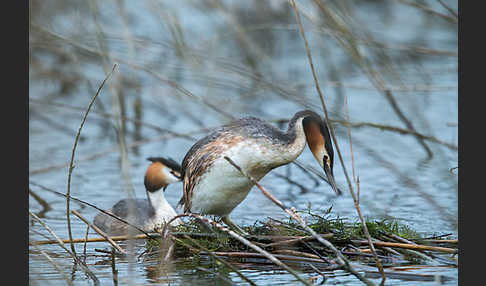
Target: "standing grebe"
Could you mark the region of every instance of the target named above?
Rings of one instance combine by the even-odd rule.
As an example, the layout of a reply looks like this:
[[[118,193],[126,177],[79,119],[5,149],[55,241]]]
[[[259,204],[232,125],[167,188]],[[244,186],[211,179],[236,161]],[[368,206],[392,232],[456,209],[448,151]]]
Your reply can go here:
[[[296,113],[290,121],[286,133],[260,119],[253,117],[248,117],[240,119],[214,130],[210,134],[196,142],[187,153],[182,163],[183,195],[178,205],[183,205],[185,213],[190,212],[220,216],[227,225],[240,232],[245,232],[230,220],[229,215],[235,207],[245,199],[254,184],[223,158],[228,157],[249,174],[258,181],[273,169],[294,161],[302,152],[307,142],[311,151],[328,178],[330,184],[336,193],[340,193],[335,183],[333,172],[333,157],[334,153],[330,136],[326,123],[319,115],[312,111],[306,110]]]
[[[167,186],[171,183],[180,181],[181,167],[178,163],[173,160],[160,157],[149,157],[148,160],[152,162],[145,173],[144,184],[146,189],[147,199],[124,199],[119,201],[110,209],[106,211],[119,217],[133,224],[147,232],[153,231],[161,227],[164,223],[177,215],[175,211],[165,198],[164,193]],[[94,224],[104,231],[111,235],[126,234],[128,226],[127,224],[100,212],[94,219]],[[170,224],[174,226],[182,223],[178,218]],[[130,207],[133,207],[134,215],[129,215]]]

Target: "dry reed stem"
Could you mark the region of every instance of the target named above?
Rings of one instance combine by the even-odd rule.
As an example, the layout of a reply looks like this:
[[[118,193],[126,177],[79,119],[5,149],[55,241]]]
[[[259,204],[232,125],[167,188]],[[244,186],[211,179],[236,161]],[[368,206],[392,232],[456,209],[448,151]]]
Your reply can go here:
[[[308,42],[306,38],[305,34],[298,10],[296,4],[294,0],[290,0],[293,8],[295,12],[301,35],[304,41],[307,56],[314,80],[317,92],[321,101],[322,107],[325,113],[326,119],[326,124],[327,124],[336,147],[337,152],[349,187],[350,192],[355,203],[355,206],[362,221],[364,232],[368,234],[367,236],[370,240],[368,231],[365,223],[360,211],[359,206],[357,203],[357,199],[354,193],[351,182],[347,173],[338,144],[338,143],[334,134],[334,130],[328,119],[329,119],[327,108],[325,104],[324,98],[320,88],[318,79],[315,71],[309,46]],[[357,272],[355,276],[368,285],[374,285],[373,283],[360,275]],[[383,275],[382,282],[379,284],[384,285],[386,278],[380,263],[376,257],[378,267]],[[340,255],[344,258],[344,256],[338,251]],[[349,269],[351,267],[348,262]],[[370,244],[371,248],[373,246]]]
[[[421,139],[442,145],[452,150],[457,151],[459,146],[449,143],[445,142],[431,135],[425,135],[414,130],[407,129],[389,125],[380,124],[369,122],[350,122],[349,120],[329,119],[330,122],[334,123],[338,123],[344,126],[355,127],[353,128],[369,127],[378,129],[386,131],[396,132],[402,134],[409,134],[417,137]],[[282,122],[287,122],[290,120],[287,118],[285,119],[276,119],[271,121],[279,123]]]
[[[126,255],[126,251],[124,250],[114,241],[103,231],[97,227],[98,226],[92,224],[78,212],[75,210],[70,211],[74,214],[84,222],[96,232],[107,240],[115,249],[121,253],[121,254]]]
[[[458,14],[451,8],[447,5],[441,0],[438,0],[438,1],[444,8],[448,10],[450,14],[452,14],[458,21]]]
[[[377,71],[374,70],[370,62],[360,54],[359,50],[356,45],[355,39],[352,36],[348,41],[349,46],[341,37],[335,36],[336,40],[351,54],[352,58],[358,65],[376,88],[381,91],[392,108],[402,122],[406,125],[408,129],[415,130],[412,123],[405,115],[400,108],[391,91],[385,84],[384,80]],[[336,25],[336,29],[338,29],[345,33],[352,35],[352,34],[342,21],[337,19],[332,12],[323,5],[320,1],[314,0],[317,5],[328,18]],[[423,147],[427,154],[428,158],[432,158],[433,154],[427,144],[420,137],[416,137],[417,141]],[[336,148],[339,156],[341,160],[339,148]],[[331,129],[332,138],[334,139],[333,130]],[[301,30],[303,34],[303,28]],[[309,51],[308,55],[310,55]]]
[[[269,258],[264,255],[260,253],[248,252],[212,252],[216,255],[228,257],[233,258]],[[314,258],[297,256],[291,255],[280,254],[276,254],[272,256],[274,256],[279,259],[282,260],[302,262],[313,263],[327,263],[318,258]],[[337,264],[333,264],[329,267],[332,267],[332,269],[336,269],[341,268],[341,266]]]
[[[263,235],[249,235],[245,237],[252,240],[260,241],[267,240],[278,242],[283,242],[284,246],[287,243],[291,244],[294,243],[290,240],[299,240],[304,242],[310,240],[314,240],[315,238],[311,236],[285,236]],[[133,239],[156,239],[161,237],[159,233],[150,233],[150,235],[145,234],[141,234],[131,237],[124,235],[114,236],[110,236],[111,239],[115,241],[123,241]],[[211,233],[201,233],[179,232],[172,232],[171,235],[177,237],[187,235],[193,237],[216,237],[216,235]],[[80,238],[71,240],[73,243],[98,242],[102,242],[106,241],[106,238],[100,237],[96,237],[94,238]],[[29,242],[29,245],[35,245],[54,244],[58,242],[55,240],[45,240],[41,241],[34,241]],[[69,243],[71,241],[68,239],[61,241],[65,243]],[[319,234],[325,237],[329,235],[330,238],[332,234]],[[265,248],[271,245],[269,244],[265,244]]]
[[[458,240],[456,239],[425,239],[420,241],[423,241],[421,242],[438,243],[442,243],[457,244],[458,242]]]
[[[316,238],[313,236],[305,236],[307,237],[303,237],[288,239],[281,241],[271,243],[266,245],[265,247],[270,247],[285,246],[289,246],[300,242],[304,242],[313,240]],[[321,236],[325,238],[331,238],[335,235],[331,233],[327,234],[318,234]]]
[[[99,285],[99,281],[95,274],[89,269],[87,265],[76,256],[76,254],[70,251],[63,242],[57,235],[56,233],[51,230],[51,228],[36,215],[29,210],[29,214],[45,228],[55,239],[57,243],[62,248],[72,257],[75,262],[77,262],[86,273],[93,281],[95,285]]]
[[[117,286],[118,284],[118,270],[116,270],[115,259],[115,255],[116,253],[114,248],[112,248],[111,255],[111,265],[113,278],[114,286]]]
[[[318,255],[304,252],[299,251],[290,249],[276,249],[278,250],[274,250],[273,253],[288,255],[299,257],[312,258],[317,259],[321,259]]]
[[[450,22],[454,23],[458,23],[458,18],[456,14],[452,13],[454,17],[449,16],[436,11],[428,7],[421,4],[415,2],[411,2],[407,0],[398,0],[398,1],[410,6],[415,7],[422,10],[427,13],[434,15],[436,15]],[[449,12],[454,11],[451,9],[450,8]],[[443,4],[440,0],[439,3]]]
[[[99,94],[105,83],[109,78],[115,69],[117,65],[114,63],[112,70],[107,75],[101,84],[96,93],[92,99],[85,113],[77,133],[72,151],[71,158],[69,166],[68,179],[67,191],[66,196],[66,214],[68,231],[69,239],[72,240],[72,235],[70,217],[70,192],[71,180],[72,172],[74,168],[74,161],[75,153],[78,142],[81,132],[81,130],[85,122],[89,112],[96,99]],[[70,243],[72,252],[76,255],[75,248],[73,243]]]
[[[185,214],[181,214],[176,216],[167,222],[161,232],[162,235],[165,236],[168,234],[167,227],[172,221],[178,218],[187,216],[195,218],[205,223],[212,225],[225,232],[245,245],[260,253],[265,257],[269,259],[276,264],[286,270],[291,274],[297,279],[306,285],[310,286],[309,282],[304,279],[294,270],[279,260],[275,256],[254,244],[249,241],[245,238],[224,226],[208,218],[203,217],[203,216],[191,213],[187,213]]]
[[[322,244],[332,250],[337,256],[337,260],[344,268],[355,276],[364,283],[368,285],[374,285],[373,283],[361,275],[351,266],[349,262],[342,254],[332,243],[320,236],[313,230],[306,225],[306,224],[295,211],[293,211],[286,207],[277,199],[269,192],[256,181],[253,177],[246,173],[235,163],[228,156],[223,157],[241,173],[250,180],[261,190],[263,194],[283,210],[288,214],[295,220],[307,231],[314,237]]]
[[[140,234],[133,237],[129,237],[125,235],[115,236],[109,236],[110,239],[114,241],[124,241],[132,239],[155,239],[155,237],[159,234],[151,234],[151,236],[150,237],[145,234]],[[72,241],[68,239],[64,240],[62,240],[63,243],[67,243],[71,242],[76,243],[99,242],[106,242],[108,238],[102,237],[96,237],[94,238],[87,238],[89,239],[83,238],[73,239]],[[37,241],[29,242],[29,245],[39,245],[54,244],[58,242],[55,240],[44,240],[42,241]]]
[[[369,243],[370,248],[376,263],[377,267],[379,271],[382,275],[382,279],[379,285],[384,285],[386,280],[386,276],[380,261],[377,255],[370,235],[364,218],[361,212],[359,205],[359,199],[360,191],[359,178],[356,178],[355,174],[354,161],[354,153],[352,147],[352,142],[351,131],[348,125],[347,129],[349,140],[351,156],[352,166],[352,170],[353,178],[355,182],[357,189],[357,197],[353,196],[354,204],[360,218],[362,225],[363,231]],[[349,121],[348,100],[345,96],[345,109],[348,122]]]
[[[440,266],[440,262],[439,262],[433,258],[437,258],[435,256],[428,253],[423,253],[418,251],[412,250],[406,250],[414,255],[416,255],[422,257],[423,259],[433,263]],[[385,238],[392,241],[390,242],[396,241],[409,244],[418,244],[414,242],[401,237],[392,233],[386,233],[385,232],[384,237]]]
[[[440,252],[452,254],[456,254],[458,253],[458,249],[449,248],[424,245],[416,244],[403,243],[387,242],[377,241],[373,241],[374,246],[381,246],[399,248],[418,250],[427,250]],[[366,244],[370,243],[368,241],[358,240],[352,240],[353,243],[358,244]]]
[[[87,253],[87,242],[89,233],[89,229],[90,229],[89,225],[87,225],[85,237],[85,241],[83,245],[83,259],[84,263],[86,261]]]

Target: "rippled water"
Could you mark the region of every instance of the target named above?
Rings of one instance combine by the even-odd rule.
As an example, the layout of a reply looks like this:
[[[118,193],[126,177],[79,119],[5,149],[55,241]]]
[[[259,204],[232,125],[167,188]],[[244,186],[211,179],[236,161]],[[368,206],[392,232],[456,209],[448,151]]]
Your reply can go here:
[[[110,56],[105,67],[110,71],[113,61],[120,65],[101,93],[83,128],[76,152],[71,184],[72,196],[105,208],[111,207],[132,186],[137,197],[144,197],[143,176],[150,156],[169,156],[180,161],[195,141],[205,135],[201,129],[228,123],[228,113],[237,118],[250,115],[272,120],[289,119],[298,109],[311,108],[323,114],[293,10],[287,3],[247,4],[226,1],[220,6],[215,2],[182,1],[179,5],[147,1],[126,2],[121,13],[120,2],[106,1],[97,4],[99,24]],[[67,238],[65,199],[42,189],[39,185],[65,193],[67,185],[68,167],[76,133],[89,102],[105,75],[102,58],[92,53],[100,50],[92,8],[82,7],[75,2],[40,4],[34,0],[31,6],[36,12],[31,20],[36,32],[31,32],[30,98],[29,147],[31,189],[48,203],[51,209],[44,213],[43,219],[61,238]],[[361,5],[351,1],[349,10],[329,5],[336,11],[353,11],[355,17],[377,41],[389,44],[384,50],[393,64],[380,66],[394,97],[418,132],[457,147],[457,24],[402,3],[385,4],[381,1],[364,1]],[[424,141],[434,154],[431,159],[413,135],[364,126],[351,128],[355,171],[360,181],[360,205],[364,215],[373,218],[394,218],[427,235],[452,233],[457,238],[457,150],[431,141]],[[382,94],[378,91],[326,29],[318,9],[310,2],[299,2],[312,54],[331,119],[346,120],[345,97],[348,105],[350,121],[354,123],[371,123],[407,129]],[[280,200],[299,209],[310,207],[317,212],[332,208],[333,214],[351,221],[358,220],[341,165],[336,155],[334,172],[338,186],[344,190],[344,195],[337,197],[328,185],[292,164],[274,170],[260,181]],[[228,279],[236,283],[242,281],[235,273],[219,271],[219,277],[194,267],[191,261],[177,260],[161,268],[157,261],[139,261],[131,263],[124,259],[117,259],[119,284],[215,285]],[[120,155],[112,122],[95,112],[113,113],[111,93],[117,89],[117,81],[123,88],[128,117],[135,118],[134,103],[137,98],[141,103],[143,125],[138,136],[133,122],[126,122],[126,142],[128,146],[140,141],[138,148],[128,148],[129,182],[125,181],[120,171]],[[249,224],[268,218],[286,218],[285,214],[268,200],[255,188],[230,216],[238,224]],[[66,284],[62,276],[32,247],[29,253],[29,273],[32,284]],[[109,259],[94,250],[106,248],[106,243],[89,243],[87,249],[87,264],[104,285],[114,283]],[[269,266],[265,269],[243,268],[242,272],[259,285],[285,285],[296,283],[294,276]],[[92,283],[79,268],[74,270],[71,258],[56,245],[39,247],[55,259],[77,286]],[[351,153],[346,127],[337,122],[333,124],[347,171],[351,175]],[[326,281],[326,285],[360,285],[355,277],[338,270]],[[457,285],[457,268],[439,268],[417,273],[440,274],[451,278],[446,285]],[[175,206],[182,194],[182,183],[169,185],[165,194],[171,204]],[[39,224],[29,225],[29,240],[51,239]],[[85,224],[73,216],[72,221],[73,237],[82,238],[86,232]],[[98,211],[72,201],[71,207],[92,220]],[[360,44],[361,50],[377,63],[387,60],[368,45]],[[315,168],[319,168],[307,146],[298,161]],[[175,132],[190,135],[193,139],[176,136],[152,128],[149,124]],[[275,174],[287,176],[306,187],[307,193]],[[31,196],[28,207],[36,213],[43,209]],[[46,39],[34,38],[40,27],[51,33]],[[409,285],[406,280],[388,279],[386,285]],[[193,96],[183,94],[166,80],[188,89]],[[212,270],[213,261],[201,261],[200,266]],[[414,47],[427,47],[428,51],[409,52]],[[145,249],[140,241],[135,251],[140,255]],[[434,4],[433,9],[448,14],[441,6]],[[82,253],[83,247],[80,243],[75,250]],[[72,85],[64,78],[74,77]],[[456,0],[450,6],[457,10]],[[50,68],[59,74],[49,74]]]

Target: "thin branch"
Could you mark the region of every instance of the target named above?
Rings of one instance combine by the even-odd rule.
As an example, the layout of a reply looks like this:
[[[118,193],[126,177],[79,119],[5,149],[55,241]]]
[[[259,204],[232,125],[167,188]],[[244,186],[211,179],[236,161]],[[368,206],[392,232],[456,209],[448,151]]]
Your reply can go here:
[[[88,114],[94,102],[101,90],[105,83],[109,78],[115,69],[117,65],[115,63],[111,71],[105,78],[98,89],[95,95],[91,101],[85,114],[83,118],[77,133],[72,151],[72,153],[69,168],[68,177],[68,181],[66,197],[66,211],[67,223],[69,239],[72,240],[72,235],[70,217],[70,192],[71,180],[72,172],[74,168],[74,161],[75,153],[78,142],[81,132],[81,130],[86,120]],[[71,249],[74,255],[76,255],[75,248],[73,243],[71,243]]]
[[[457,15],[453,15],[456,17],[452,17],[448,15],[443,14],[432,9],[426,6],[413,2],[406,0],[398,0],[398,1],[410,6],[415,7],[422,10],[427,13],[434,15],[436,15],[448,21],[453,23],[457,23],[458,22],[458,18]]]
[[[451,13],[458,21],[458,14],[451,8],[447,5],[441,0],[438,0],[438,1],[445,9],[449,11],[450,15]]]
[[[352,164],[352,170],[353,178],[357,187],[358,197],[353,196],[354,204],[361,221],[362,225],[363,231],[369,243],[370,248],[374,258],[379,271],[382,275],[382,279],[379,285],[384,285],[386,280],[385,272],[384,271],[373,244],[372,245],[372,240],[367,227],[366,222],[361,212],[359,205],[359,200],[360,188],[359,181],[355,175],[354,155],[352,147],[352,142],[351,131],[348,125],[347,131],[349,139],[351,156]],[[349,98],[345,97],[345,109],[348,122],[349,120],[348,99]]]

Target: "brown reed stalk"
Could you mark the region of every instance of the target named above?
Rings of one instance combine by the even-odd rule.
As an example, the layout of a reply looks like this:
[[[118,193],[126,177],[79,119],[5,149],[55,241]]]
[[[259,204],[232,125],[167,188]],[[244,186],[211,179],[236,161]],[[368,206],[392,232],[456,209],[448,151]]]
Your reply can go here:
[[[81,130],[85,122],[89,112],[96,99],[99,94],[105,83],[109,78],[115,69],[118,64],[114,64],[112,70],[107,75],[101,84],[96,93],[92,99],[85,113],[77,133],[72,151],[68,174],[67,192],[66,195],[66,211],[67,223],[69,239],[72,240],[72,235],[70,217],[70,194],[71,180],[72,172],[74,168],[74,161],[75,153],[78,142],[81,132]],[[74,255],[76,255],[75,248],[73,243],[71,243],[71,249]]]
[[[354,200],[356,200],[351,181],[349,178],[340,150],[338,143],[334,134],[334,130],[332,124],[330,123],[327,109],[322,92],[321,91],[317,77],[314,67],[310,50],[308,42],[306,38],[300,17],[300,15],[294,0],[290,0],[290,1],[295,12],[300,31],[301,34],[304,41],[306,52],[311,69],[315,84],[321,103],[322,107],[324,111],[327,125],[331,135],[333,142],[334,140],[336,150],[338,154],[347,183],[351,194]]]
[[[114,241],[103,231],[96,226],[91,223],[78,212],[75,210],[70,211],[74,214],[84,222],[96,232],[107,240],[115,249],[121,253],[121,254],[126,255],[126,251],[124,250]]]
[[[167,222],[161,232],[162,236],[165,237],[169,234],[168,229],[169,224],[174,220],[181,217],[187,217],[187,216],[195,218],[203,222],[204,223],[212,225],[217,228],[227,233],[234,238],[238,240],[245,245],[260,253],[265,257],[269,259],[274,263],[283,268],[304,284],[310,286],[311,284],[300,276],[296,271],[279,260],[275,256],[254,244],[249,241],[245,238],[224,226],[208,218],[203,217],[203,216],[191,213],[184,213],[176,216]]]
[[[110,238],[114,241],[123,241],[131,239],[146,239],[151,238],[156,239],[154,238],[159,234],[151,234],[151,237],[150,237],[145,234],[140,234],[133,237],[129,237],[124,235],[116,236],[110,236]],[[71,240],[67,239],[66,240],[62,240],[63,243],[67,243],[71,242],[76,243],[99,242],[103,242],[107,241],[107,238],[103,237],[93,237],[91,238],[80,238]],[[29,242],[29,245],[37,245],[54,244],[58,242],[55,240],[43,240],[41,241],[37,241]]]
[[[337,256],[337,260],[344,268],[355,276],[364,283],[368,285],[373,285],[375,284],[364,277],[360,274],[353,268],[349,262],[335,246],[330,242],[324,238],[320,236],[313,230],[309,227],[306,224],[295,211],[288,208],[280,201],[277,199],[268,191],[262,186],[250,175],[245,172],[229,157],[225,156],[224,158],[241,173],[250,180],[261,190],[263,194],[283,210],[288,214],[295,220],[307,231],[313,236],[321,243],[325,246],[332,250]]]
[[[336,40],[349,52],[353,59],[358,65],[376,88],[377,90],[381,91],[393,110],[402,122],[411,130],[415,130],[415,129],[412,123],[405,115],[399,106],[390,89],[385,85],[385,81],[380,75],[372,66],[368,59],[362,56],[357,46],[354,38],[348,28],[343,25],[342,22],[337,20],[329,9],[318,0],[313,0],[322,11],[333,23],[341,32],[348,34],[351,36],[346,43],[340,36],[335,36]],[[425,150],[428,158],[432,158],[433,153],[423,139],[416,137],[417,141]],[[331,135],[334,133],[331,129]],[[338,155],[340,154],[338,147]]]
[[[85,237],[85,240],[83,246],[83,261],[86,262],[87,252],[87,244],[89,232],[90,227],[91,226],[87,225]]]
[[[355,182],[357,189],[357,197],[353,196],[354,204],[360,218],[363,227],[363,231],[369,243],[370,248],[376,263],[377,267],[379,271],[382,275],[382,279],[380,285],[384,285],[386,278],[384,271],[373,244],[372,245],[372,240],[367,227],[366,222],[361,212],[359,205],[359,199],[360,191],[359,178],[355,177],[354,158],[354,153],[352,147],[352,140],[350,127],[348,126],[347,128],[350,146],[351,157],[352,165],[352,170],[353,178]],[[348,122],[349,120],[348,99],[349,98],[345,97],[345,109]]]
[[[257,241],[273,241],[277,243],[281,241],[283,245],[289,244],[290,245],[294,243],[293,240],[308,241],[316,239],[311,236],[288,236],[266,235],[247,235],[246,238],[250,239],[254,242]],[[149,235],[145,234],[140,234],[133,237],[133,238],[125,235],[111,236],[109,237],[115,241],[123,241],[131,239],[156,239],[161,237],[159,233],[150,233]],[[211,233],[201,233],[179,232],[172,232],[171,235],[175,237],[182,237],[186,235],[193,237],[216,237],[216,235]],[[103,237],[95,237],[93,238],[80,238],[71,240],[73,243],[96,242],[103,242],[107,239]],[[35,245],[54,244],[58,242],[55,240],[45,240],[41,241],[33,241],[29,242],[29,245]],[[329,238],[332,237],[332,234],[320,234],[321,236]],[[61,242],[68,243],[71,241],[68,239],[64,240]],[[271,246],[270,244],[265,244],[266,247]]]
[[[115,257],[116,251],[115,253],[115,248],[112,248],[111,255],[111,264],[113,279],[114,286],[117,286],[118,284],[118,270],[116,268],[115,261]]]
[[[216,255],[234,258],[267,258],[268,260],[268,257],[260,253],[248,252],[212,252]],[[274,254],[273,256],[281,260],[294,261],[312,263],[325,263],[320,258],[318,259],[314,258],[297,256],[293,255],[279,254]],[[335,266],[337,265],[332,265],[330,266],[334,269],[341,268],[341,266],[337,267]]]
[[[304,236],[306,237],[301,237],[288,239],[281,241],[274,242],[266,245],[266,247],[272,247],[289,246],[297,243],[304,242],[312,240],[315,240],[315,237],[311,236]],[[325,238],[331,238],[335,235],[331,233],[327,234],[318,234],[321,236]]]
[[[415,130],[407,129],[390,125],[380,124],[369,122],[352,122],[348,120],[332,119],[332,118],[328,120],[332,123],[338,123],[342,125],[357,128],[367,127],[379,129],[385,131],[396,132],[402,134],[409,134],[421,139],[435,143],[447,147],[448,149],[458,151],[458,146],[444,141],[437,138],[431,135],[425,135]],[[287,122],[290,120],[287,118],[286,119],[282,119],[268,120],[278,123],[283,122]]]
[[[441,0],[438,0],[438,1],[445,9],[449,11],[449,13],[453,15],[456,19],[457,20],[458,20],[458,16],[457,12],[456,12]]]
[[[398,1],[410,6],[415,7],[422,10],[423,11],[432,15],[436,15],[450,22],[454,23],[458,23],[458,18],[456,14],[452,13],[454,17],[449,16],[436,11],[424,5],[406,0],[398,0]],[[453,11],[452,9],[448,10],[449,12]],[[439,3],[443,4],[440,0]]]
[[[371,242],[376,246],[383,246],[387,247],[400,248],[418,250],[427,250],[440,252],[452,254],[456,254],[458,253],[458,249],[448,248],[444,247],[440,247],[425,245],[415,244],[390,242],[376,241]],[[364,244],[368,244],[368,241],[360,240],[352,240],[353,243],[361,245]]]

